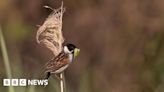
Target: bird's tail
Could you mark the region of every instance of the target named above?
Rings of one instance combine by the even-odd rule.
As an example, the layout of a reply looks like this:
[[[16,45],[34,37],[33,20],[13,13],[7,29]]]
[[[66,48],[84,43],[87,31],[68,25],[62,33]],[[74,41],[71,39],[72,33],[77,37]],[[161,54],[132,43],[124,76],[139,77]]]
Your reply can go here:
[[[47,72],[45,78],[46,79],[48,80],[49,76],[50,78],[51,73],[49,72]]]

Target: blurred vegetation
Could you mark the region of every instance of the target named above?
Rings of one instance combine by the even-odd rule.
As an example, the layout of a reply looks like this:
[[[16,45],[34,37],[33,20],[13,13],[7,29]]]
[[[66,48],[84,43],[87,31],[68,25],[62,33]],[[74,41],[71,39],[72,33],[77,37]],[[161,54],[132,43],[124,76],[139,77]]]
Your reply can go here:
[[[64,14],[63,25],[63,31],[66,41],[74,43],[81,49],[80,55],[79,56],[66,71],[67,92],[164,92],[164,28],[164,0],[91,0],[64,0],[64,6],[66,6],[66,13]],[[36,42],[35,37],[37,29],[37,25],[41,25],[51,11],[42,7],[48,5],[54,8],[60,7],[61,1],[59,0],[0,0],[0,22],[6,43],[6,47],[8,52],[13,78],[37,78],[41,74],[42,66],[53,57],[51,52],[40,46]],[[14,87],[16,91],[14,92],[54,92],[58,91],[59,82],[52,78],[50,79],[50,83],[45,89],[41,86]],[[0,80],[7,77],[2,54],[0,52]],[[7,92],[7,87],[3,87],[1,82],[0,87],[0,92]]]

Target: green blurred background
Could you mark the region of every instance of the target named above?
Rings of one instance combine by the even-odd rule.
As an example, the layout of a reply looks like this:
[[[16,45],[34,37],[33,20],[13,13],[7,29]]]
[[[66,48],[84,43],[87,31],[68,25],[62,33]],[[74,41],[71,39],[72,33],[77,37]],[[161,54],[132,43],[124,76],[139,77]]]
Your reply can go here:
[[[66,11],[63,20],[63,32],[66,42],[70,42],[76,44],[81,50],[80,54],[66,71],[65,71],[67,87],[67,92],[164,92],[164,0],[63,0]],[[42,25],[42,24],[51,11],[42,7],[46,5],[56,8],[61,5],[61,0],[0,0],[0,23],[5,40],[11,66],[12,74],[13,78],[27,78],[31,79],[36,78],[41,74],[42,66],[52,58],[52,53],[44,47],[38,45],[35,38],[38,27],[35,25]],[[45,89],[41,86],[14,87],[16,92],[55,92],[59,91],[59,82],[52,78],[50,78],[51,82]],[[6,77],[6,72],[3,60],[2,53],[0,53],[0,92],[8,92],[8,87],[2,87],[2,79]]]

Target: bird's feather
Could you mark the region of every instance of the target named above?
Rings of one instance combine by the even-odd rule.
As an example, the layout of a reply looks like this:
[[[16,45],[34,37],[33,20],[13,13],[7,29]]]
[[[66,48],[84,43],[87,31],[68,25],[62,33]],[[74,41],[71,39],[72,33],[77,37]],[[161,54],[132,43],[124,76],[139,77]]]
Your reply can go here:
[[[46,70],[44,71],[48,72],[52,72],[53,74],[53,72],[56,73],[54,72],[61,68],[64,67],[64,66],[69,64],[70,63],[69,60],[70,62],[68,54],[62,53],[59,54],[59,55],[47,63],[45,68]]]

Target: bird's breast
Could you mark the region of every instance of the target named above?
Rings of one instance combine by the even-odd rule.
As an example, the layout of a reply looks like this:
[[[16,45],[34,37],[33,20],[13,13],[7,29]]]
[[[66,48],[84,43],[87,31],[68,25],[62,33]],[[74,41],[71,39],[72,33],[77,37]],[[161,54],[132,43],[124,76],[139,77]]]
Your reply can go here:
[[[68,57],[69,55],[69,61],[72,62],[73,60],[73,54],[69,54]]]

